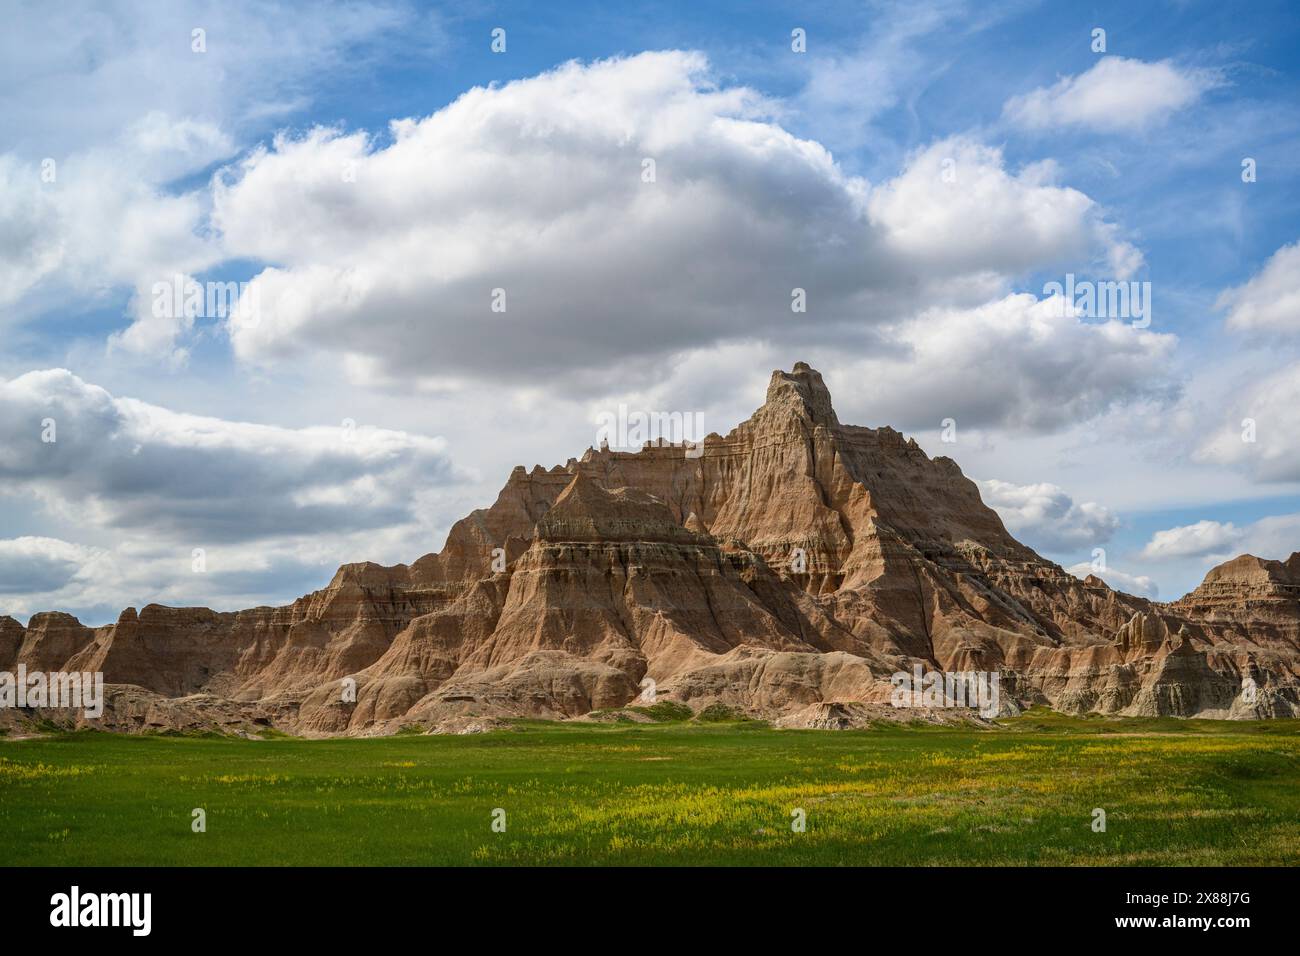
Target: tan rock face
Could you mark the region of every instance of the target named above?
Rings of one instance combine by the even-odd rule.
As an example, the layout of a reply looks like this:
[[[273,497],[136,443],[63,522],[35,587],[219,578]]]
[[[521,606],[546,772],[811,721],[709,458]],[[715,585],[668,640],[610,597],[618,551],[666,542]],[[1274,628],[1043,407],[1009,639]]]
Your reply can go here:
[[[889,709],[891,674],[912,669],[997,672],[1010,705],[1040,703],[1068,712],[1233,717],[1300,715],[1300,553],[1281,563],[1244,555],[1212,571],[1198,590],[1169,605],[1115,592],[1094,576],[1081,581],[1014,540],[952,459],[932,458],[896,431],[840,424],[820,373],[799,362],[791,372],[774,371],[763,406],[726,436],[710,435],[698,449],[653,444],[636,453],[594,449],[551,470],[515,468],[494,504],[456,523],[443,550],[406,566],[346,565],[326,588],[284,607],[226,613],[152,605],[93,630],[62,613],[35,614],[26,629],[0,618],[0,667],[100,670],[116,689],[101,726],[127,730],[163,725],[254,728],[268,723],[303,734],[387,734],[407,725],[454,727],[507,716],[572,717],[654,698],[703,707],[718,704],[794,726],[848,726]]]

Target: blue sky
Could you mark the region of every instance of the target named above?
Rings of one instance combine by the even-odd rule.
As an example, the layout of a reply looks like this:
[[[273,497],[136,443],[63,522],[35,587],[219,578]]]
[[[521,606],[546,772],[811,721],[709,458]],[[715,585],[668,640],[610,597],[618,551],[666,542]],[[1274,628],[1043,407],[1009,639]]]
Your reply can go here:
[[[18,5],[0,45],[0,435],[12,448],[0,471],[0,613],[66,608],[97,624],[148,601],[232,607],[283,602],[324,584],[343,560],[409,561],[439,547],[451,521],[491,500],[513,464],[559,463],[594,443],[594,421],[616,405],[699,413],[723,432],[755,407],[770,369],[808,360],[822,369],[844,421],[895,425],[961,465],[1016,534],[1054,560],[1085,574],[1100,547],[1112,585],[1171,599],[1193,587],[1214,562],[1246,550],[1279,559],[1300,548],[1300,250],[1300,15],[1286,4],[823,4],[814,11],[772,4],[376,4],[197,4]],[[225,315],[151,316],[152,289],[175,276],[254,284],[259,324],[241,329]],[[1150,282],[1150,326],[1112,316],[1048,315],[1046,285],[1071,273],[1083,281]],[[488,289],[512,292],[510,313],[486,311]],[[808,288],[810,312],[792,317],[788,289]],[[45,417],[61,429],[57,443],[38,441]],[[638,178],[647,157],[659,164],[651,189]]]

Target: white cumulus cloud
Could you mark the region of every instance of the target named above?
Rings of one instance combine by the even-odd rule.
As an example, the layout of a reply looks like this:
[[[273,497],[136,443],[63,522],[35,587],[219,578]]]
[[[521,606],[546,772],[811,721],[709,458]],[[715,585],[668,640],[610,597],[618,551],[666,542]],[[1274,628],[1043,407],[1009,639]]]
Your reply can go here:
[[[1192,455],[1196,461],[1236,466],[1243,469],[1262,482],[1300,481],[1300,443],[1295,439],[1300,433],[1300,362],[1294,362],[1270,373],[1261,373],[1250,385],[1226,399],[1226,408],[1218,424],[1210,428]]]
[[[278,139],[231,167],[215,185],[213,218],[228,254],[276,263],[255,278],[260,320],[229,326],[236,356],[267,366],[311,353],[333,355],[368,381],[443,382],[471,377],[571,390],[586,379],[648,381],[656,361],[694,349],[753,339],[871,340],[885,324],[934,305],[973,305],[1005,293],[1012,277],[1049,264],[1105,261],[1129,271],[1140,259],[1086,195],[1053,183],[1050,163],[1010,172],[999,151],[961,138],[918,152],[899,176],[876,187],[844,172],[820,143],[792,136],[773,121],[774,106],[749,88],[719,85],[702,54],[672,51],[560,67],[532,78],[468,92],[430,117],[393,122],[390,142],[323,127]],[[792,289],[806,290],[807,312],[791,312]],[[956,181],[943,183],[944,159],[956,158]]]
[[[919,272],[946,275],[991,272],[1014,276],[1046,264],[1070,262],[1081,268],[1099,254],[1113,274],[1125,278],[1141,264],[1141,255],[1133,246],[1116,238],[1114,226],[1104,221],[1095,202],[1082,192],[1055,184],[1056,166],[1050,160],[1033,164],[1015,173],[1006,169],[1002,151],[962,136],[939,141],[911,156],[904,172],[873,191],[869,203],[872,221],[886,231],[888,247],[898,251],[905,262]]]
[[[1189,558],[1204,558],[1207,562],[1216,564],[1245,553],[1268,559],[1283,560],[1300,549],[1300,513],[1265,517],[1239,527],[1233,523],[1206,520],[1155,532],[1142,551],[1143,558],[1158,560]]]
[[[1217,300],[1217,307],[1226,311],[1226,325],[1230,330],[1242,332],[1277,333],[1288,335],[1300,334],[1300,241],[1279,248],[1270,258],[1261,270],[1241,286],[1224,291]]]
[[[1099,545],[1110,539],[1120,526],[1119,518],[1105,507],[1095,502],[1076,502],[1063,488],[1050,483],[1018,484],[994,479],[977,481],[985,503],[996,510],[1010,531],[1021,540],[1040,550],[1061,550]]]
[[[1157,531],[1141,552],[1143,559],[1158,560],[1192,557],[1221,552],[1235,545],[1242,538],[1242,532],[1230,522],[1224,523],[1208,520],[1203,520],[1193,524]]]
[[[1042,433],[1085,421],[1123,403],[1141,399],[1171,400],[1178,391],[1169,374],[1169,361],[1177,338],[1114,320],[1096,324],[1078,319],[1058,296],[1040,300],[1030,294],[1016,294],[972,309],[932,308],[895,329],[897,349],[834,370],[852,404],[870,410],[873,420],[913,429],[934,429],[945,417],[955,419],[958,428],[994,426]]]
[[[102,528],[147,530],[151,534],[193,541],[248,541],[275,535],[316,533],[324,527],[335,533],[403,525],[415,520],[415,491],[447,484],[454,478],[443,440],[354,424],[293,429],[186,414],[127,398],[119,398],[63,369],[32,372],[0,383],[0,479],[5,493],[35,495],[51,512]]]
[[[1107,55],[1082,74],[1063,77],[1050,87],[1042,87],[1008,100],[1004,108],[1005,115],[1018,125],[1038,129],[1074,126],[1106,131],[1142,129],[1195,102],[1205,92],[1223,82],[1214,71],[1178,67],[1169,60],[1150,62]]]

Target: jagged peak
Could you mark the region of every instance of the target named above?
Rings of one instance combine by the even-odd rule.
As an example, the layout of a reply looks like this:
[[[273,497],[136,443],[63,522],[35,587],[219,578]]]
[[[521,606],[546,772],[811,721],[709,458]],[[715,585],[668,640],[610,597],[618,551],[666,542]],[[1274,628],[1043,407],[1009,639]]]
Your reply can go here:
[[[792,411],[814,424],[830,428],[840,425],[832,404],[831,396],[819,372],[804,362],[796,362],[790,372],[774,370],[770,379],[763,408],[758,413],[776,413]]]
[[[840,425],[821,374],[803,362],[772,374],[764,406],[724,438],[711,432],[704,454],[594,450],[552,468],[516,466],[493,507],[475,511],[453,526],[443,551],[407,565],[348,564],[329,586],[283,609],[255,608],[235,614],[152,604],[122,612],[117,629],[85,629],[70,614],[33,614],[29,638],[12,618],[0,617],[0,665],[24,650],[24,660],[108,668],[112,682],[187,701],[126,708],[113,717],[121,728],[160,718],[188,726],[190,699],[212,700],[220,715],[269,706],[296,733],[370,733],[473,710],[551,714],[630,703],[644,674],[670,675],[681,700],[729,699],[767,714],[841,696],[884,701],[895,662],[924,659],[943,670],[982,658],[999,664],[1030,697],[1069,710],[1100,703],[1109,714],[1147,708],[1193,716],[1223,715],[1225,681],[1236,682],[1243,657],[1269,690],[1264,705],[1282,716],[1299,713],[1294,649],[1300,624],[1294,602],[1255,599],[1294,593],[1293,585],[1256,587],[1253,582],[1300,581],[1300,552],[1281,563],[1244,555],[1217,570],[1226,586],[1206,588],[1204,607],[1155,604],[1114,591],[1092,574],[1078,587],[1064,569],[1017,544],[950,457],[932,459],[897,430]],[[362,706],[338,707],[338,680],[357,673]],[[1109,634],[1118,648],[1097,643]]]

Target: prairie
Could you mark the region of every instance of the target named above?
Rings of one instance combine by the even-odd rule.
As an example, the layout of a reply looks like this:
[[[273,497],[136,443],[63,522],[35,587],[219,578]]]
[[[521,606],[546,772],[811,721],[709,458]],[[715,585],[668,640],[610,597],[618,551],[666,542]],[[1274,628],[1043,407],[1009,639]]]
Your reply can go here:
[[[1300,724],[1294,721],[1252,722],[1081,719],[1033,713],[1001,722],[1000,729],[886,726],[859,731],[775,731],[758,722],[566,723],[520,722],[511,729],[476,735],[314,740],[67,734],[0,742],[0,865],[1294,865],[1300,862]],[[193,831],[194,810],[203,810],[207,830]]]

